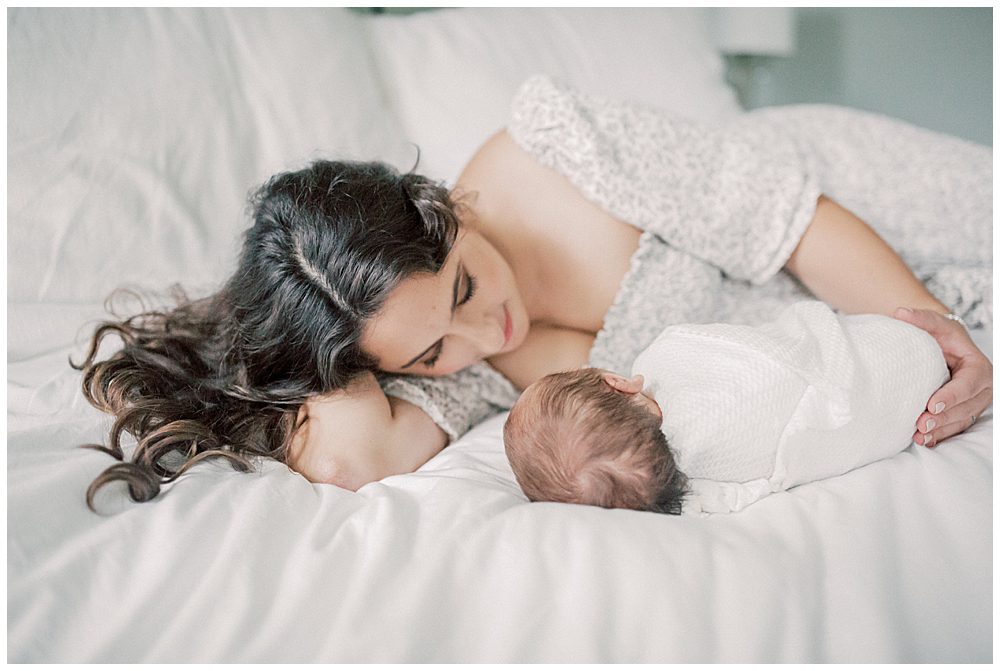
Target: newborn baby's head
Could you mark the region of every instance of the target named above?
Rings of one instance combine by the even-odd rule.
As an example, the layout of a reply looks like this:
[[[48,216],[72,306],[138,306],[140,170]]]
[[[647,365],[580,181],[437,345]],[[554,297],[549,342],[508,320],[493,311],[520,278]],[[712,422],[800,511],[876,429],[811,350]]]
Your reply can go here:
[[[547,375],[528,387],[512,408],[504,427],[505,449],[518,482],[529,500],[561,502],[679,514],[687,479],[677,468],[667,442],[661,430],[662,414],[656,402],[642,392],[642,375],[629,379],[594,367]]]

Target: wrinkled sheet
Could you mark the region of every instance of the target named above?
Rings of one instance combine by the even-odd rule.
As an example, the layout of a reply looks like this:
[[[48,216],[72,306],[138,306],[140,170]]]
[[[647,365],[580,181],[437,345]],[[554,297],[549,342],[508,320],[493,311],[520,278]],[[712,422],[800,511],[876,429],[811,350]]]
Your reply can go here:
[[[73,445],[103,439],[111,421],[88,406],[77,391],[80,377],[65,363],[80,324],[99,309],[11,304],[11,341],[37,340],[12,350],[8,371],[8,660],[18,662],[237,662],[241,661],[434,662],[574,662],[989,661],[992,657],[992,410],[965,434],[932,450],[918,447],[838,477],[779,492],[737,514],[695,518],[525,501],[507,464],[501,441],[502,415],[489,419],[412,474],[395,476],[352,493],[330,485],[313,485],[278,463],[265,463],[258,473],[239,474],[222,464],[200,465],[153,503],[132,504],[120,489],[98,496],[103,515],[94,515],[83,504],[86,486],[112,459]],[[977,339],[988,349],[991,334],[978,332]]]
[[[344,10],[11,10],[8,15],[8,337],[7,534],[8,662],[223,662],[928,661],[989,661],[992,656],[992,413],[969,432],[932,450],[916,447],[847,475],[774,495],[741,513],[705,520],[524,501],[509,470],[500,440],[503,415],[486,421],[413,474],[393,477],[354,493],[306,481],[275,462],[243,475],[222,464],[200,464],[152,504],[132,504],[120,489],[100,494],[98,516],[84,506],[84,489],[112,458],[74,446],[104,440],[112,420],[86,405],[67,357],[79,359],[88,324],[111,289],[125,285],[159,289],[179,280],[196,296],[229,273],[243,227],[247,189],[270,175],[320,156],[386,159],[405,170],[415,161],[410,138],[427,150],[429,166],[445,166],[468,150],[433,142],[472,119],[488,124],[499,87],[463,99],[463,81],[518,83],[526,72],[564,63],[595,90],[659,103],[673,97],[705,112],[727,110],[720,58],[707,59],[688,18],[673,27],[666,12],[620,21],[548,11],[514,59],[500,59],[480,46],[511,43],[500,22],[484,13],[463,21],[458,9],[403,26],[395,17],[380,31]],[[398,47],[384,80],[375,70],[376,56]],[[593,35],[608,42],[589,68],[576,52],[595,53]],[[411,58],[424,44],[449,50],[439,58]]]

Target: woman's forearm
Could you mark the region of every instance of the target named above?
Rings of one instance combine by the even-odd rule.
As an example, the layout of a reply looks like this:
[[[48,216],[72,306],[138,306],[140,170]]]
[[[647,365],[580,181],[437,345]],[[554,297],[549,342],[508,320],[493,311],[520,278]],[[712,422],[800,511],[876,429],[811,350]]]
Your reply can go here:
[[[880,238],[866,223],[831,199],[821,195],[813,220],[786,264],[785,269],[799,279],[814,295],[844,313],[876,313],[890,315],[896,307],[926,308],[946,315],[950,311],[928,291],[891,247]]]
[[[401,399],[386,396],[372,373],[364,373],[346,389],[310,399],[300,408],[299,419],[302,425],[293,439],[287,459],[289,465],[312,482],[333,484],[354,491],[366,484],[393,475],[414,471],[447,445],[448,437],[423,410]]]

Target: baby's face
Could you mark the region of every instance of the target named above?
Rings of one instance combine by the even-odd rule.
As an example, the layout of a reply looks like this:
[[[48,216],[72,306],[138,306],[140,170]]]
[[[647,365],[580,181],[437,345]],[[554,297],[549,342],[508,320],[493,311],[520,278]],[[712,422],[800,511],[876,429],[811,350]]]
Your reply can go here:
[[[662,418],[662,411],[653,397],[644,390],[644,380],[642,375],[634,375],[630,379],[610,371],[599,369],[606,385],[615,392],[627,395],[631,401],[658,418]]]

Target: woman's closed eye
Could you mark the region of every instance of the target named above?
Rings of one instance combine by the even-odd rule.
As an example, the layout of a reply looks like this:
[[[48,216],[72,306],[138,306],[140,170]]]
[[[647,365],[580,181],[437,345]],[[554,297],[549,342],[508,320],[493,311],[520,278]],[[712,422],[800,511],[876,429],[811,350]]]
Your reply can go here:
[[[477,286],[477,281],[475,277],[466,272],[466,292],[463,298],[459,301],[458,306],[461,306],[469,302],[475,294]],[[433,356],[423,361],[424,368],[432,369],[436,363],[440,356],[443,348],[443,341],[438,344]]]
[[[440,356],[443,346],[439,345],[433,357],[426,359],[422,364],[428,369],[432,369]]]
[[[475,277],[467,273],[467,290],[465,295],[458,305],[463,305],[470,301],[475,294],[477,286],[477,281]]]

